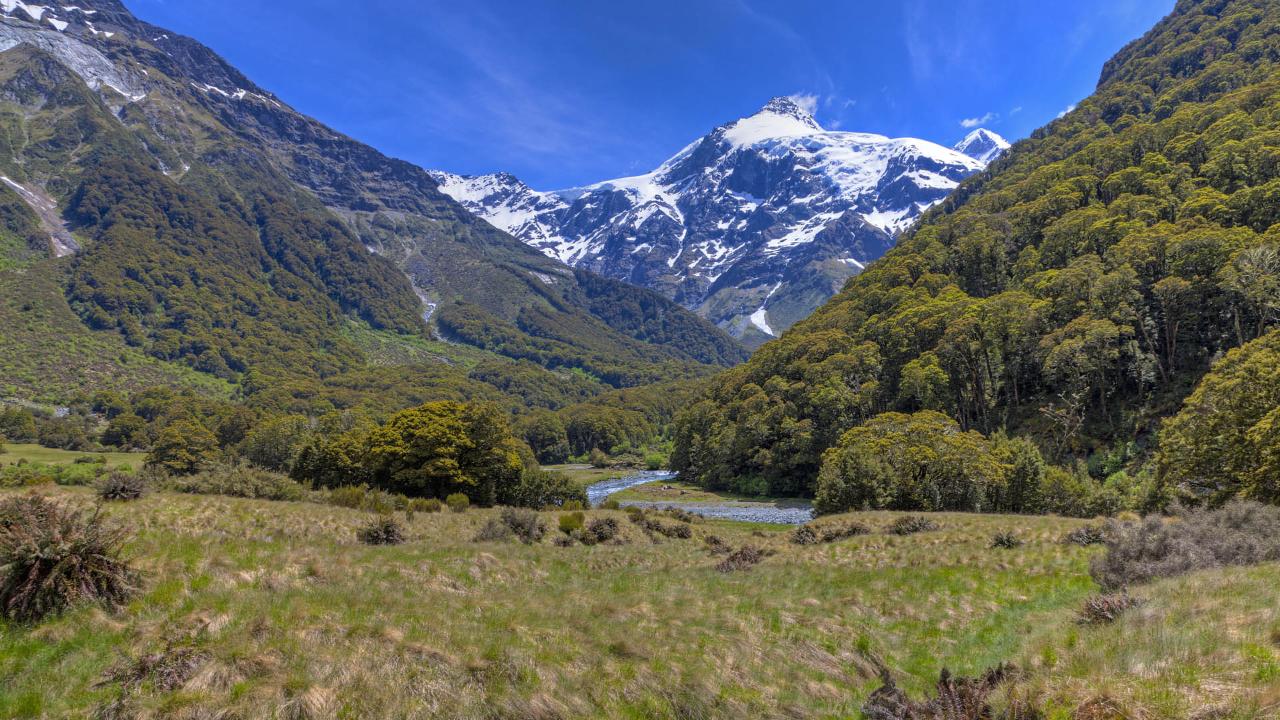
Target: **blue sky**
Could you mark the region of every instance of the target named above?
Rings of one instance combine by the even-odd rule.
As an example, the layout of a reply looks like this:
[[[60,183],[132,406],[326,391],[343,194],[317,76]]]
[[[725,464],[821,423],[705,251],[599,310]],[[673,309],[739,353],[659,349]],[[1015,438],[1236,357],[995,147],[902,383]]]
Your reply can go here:
[[[297,109],[385,152],[428,167],[469,174],[506,170],[539,189],[555,189],[646,171],[716,125],[753,112],[774,95],[809,97],[823,126],[954,143],[978,123],[1014,140],[1025,136],[1092,91],[1104,61],[1170,11],[1175,0],[843,0],[640,0],[204,0],[125,0],[138,17],[203,41]]]

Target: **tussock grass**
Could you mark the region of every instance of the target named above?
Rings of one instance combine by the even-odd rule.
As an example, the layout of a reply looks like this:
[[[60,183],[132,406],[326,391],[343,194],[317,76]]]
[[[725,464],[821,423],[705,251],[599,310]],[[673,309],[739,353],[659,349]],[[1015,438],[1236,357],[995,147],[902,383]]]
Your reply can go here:
[[[501,509],[416,514],[403,521],[404,544],[371,548],[358,542],[355,532],[370,521],[368,512],[326,505],[154,492],[135,502],[110,506],[113,517],[138,529],[126,551],[147,579],[141,594],[118,614],[87,606],[35,627],[0,627],[0,717],[85,717],[113,702],[135,716],[346,717],[726,718],[854,717],[880,682],[879,666],[890,667],[897,687],[917,699],[932,694],[943,667],[968,678],[1023,654],[1027,639],[1048,642],[1041,629],[1056,625],[1062,633],[1096,632],[1074,624],[1075,613],[1096,589],[1087,564],[1100,551],[1059,542],[1080,520],[940,514],[937,531],[903,537],[883,532],[900,514],[862,513],[823,521],[863,524],[877,531],[811,547],[792,544],[789,529],[710,521],[693,525],[691,541],[651,535],[620,511],[586,510],[586,526],[608,518],[616,536],[605,542],[554,548],[555,531],[532,544],[471,542],[491,519],[501,524]],[[163,655],[176,637],[198,662],[172,690],[146,679],[126,692],[109,678],[122,659]],[[747,572],[717,573],[713,547],[754,545],[766,555]],[[990,538],[1000,529],[1012,529],[1027,543],[1016,553],[991,553]],[[58,499],[87,508],[95,500],[89,489],[55,488]],[[1149,612],[1154,603],[1125,614],[1111,629]],[[539,514],[553,528],[560,513]]]

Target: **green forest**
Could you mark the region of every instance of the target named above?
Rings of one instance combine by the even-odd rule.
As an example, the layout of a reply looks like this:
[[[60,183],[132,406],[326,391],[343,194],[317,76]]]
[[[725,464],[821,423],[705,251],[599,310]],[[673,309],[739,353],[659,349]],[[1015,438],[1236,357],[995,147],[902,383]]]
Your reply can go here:
[[[1115,491],[1134,496],[1137,505],[1247,497],[1274,498],[1276,478],[1268,443],[1274,441],[1276,381],[1273,365],[1280,297],[1280,9],[1268,1],[1180,2],[1177,11],[1107,63],[1095,93],[965,183],[907,236],[815,314],[757,352],[748,363],[716,377],[703,398],[679,416],[673,464],[688,478],[705,486],[823,497],[835,507],[931,508],[937,504],[1000,507],[999,494],[977,488],[925,498],[914,487],[853,492],[838,482],[906,422],[938,438],[932,461],[978,485],[1002,485],[1014,467],[995,456],[989,469],[972,467],[1005,436],[1028,439],[1046,462],[1071,475],[1088,496]]]

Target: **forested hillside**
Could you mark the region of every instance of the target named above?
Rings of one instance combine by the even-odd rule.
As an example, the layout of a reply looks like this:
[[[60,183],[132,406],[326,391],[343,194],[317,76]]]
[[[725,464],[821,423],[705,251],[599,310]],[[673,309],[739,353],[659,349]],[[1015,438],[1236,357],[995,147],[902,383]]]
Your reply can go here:
[[[132,390],[174,381],[270,410],[322,413],[336,406],[399,409],[417,400],[477,397],[516,407],[560,407],[612,388],[698,375],[745,359],[745,352],[722,331],[654,293],[573,271],[475,218],[437,190],[428,173],[354,141],[289,108],[197,42],[141,22],[114,0],[96,0],[59,10],[65,21],[21,4],[4,6],[0,26],[0,317],[11,329],[0,349],[0,397],[63,403],[98,389]]]
[[[1280,8],[1266,0],[1181,1],[1171,15],[1108,62],[1094,94],[964,184],[891,252],[854,279],[829,304],[759,351],[747,365],[723,373],[709,393],[680,417],[675,462],[687,476],[708,485],[811,495],[826,452],[849,430],[883,413],[935,411],[955,420],[955,430],[1026,436],[1054,463],[1082,461],[1097,482],[1122,469],[1134,471],[1156,452],[1162,419],[1175,413],[1218,357],[1265,334],[1280,318]],[[1198,404],[1219,393],[1224,372],[1243,384],[1245,355],[1274,357],[1274,341],[1228,357],[1169,430],[1162,478],[1178,483],[1218,466],[1193,436]],[[1254,427],[1273,407],[1257,408],[1238,435],[1269,446],[1264,456],[1274,457],[1274,424]],[[1273,373],[1256,375],[1262,385],[1277,383]],[[1237,396],[1262,391],[1239,384]]]

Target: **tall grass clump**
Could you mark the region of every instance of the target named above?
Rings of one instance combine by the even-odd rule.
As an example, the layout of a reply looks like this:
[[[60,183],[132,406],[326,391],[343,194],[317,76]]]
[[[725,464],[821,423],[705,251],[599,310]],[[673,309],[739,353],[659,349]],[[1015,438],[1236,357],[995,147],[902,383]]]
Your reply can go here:
[[[101,514],[77,511],[38,495],[10,498],[0,503],[0,617],[20,623],[35,623],[83,603],[98,602],[108,607],[118,607],[131,596],[138,586],[138,575],[121,557],[120,550],[128,535],[124,529],[107,525]]]
[[[896,685],[887,671],[882,672],[883,686],[872,693],[862,707],[863,714],[869,720],[990,720],[996,716],[988,701],[997,688],[1014,674],[1012,667],[1003,665],[988,670],[977,678],[957,677],[944,668],[935,687],[935,696],[925,701],[913,701]],[[1038,713],[1023,714],[1012,708],[1001,717],[1020,720],[1040,717]]]
[[[363,527],[357,531],[357,538],[366,545],[397,545],[404,542],[404,532],[402,526],[391,517],[382,517]]]
[[[461,513],[466,511],[470,506],[470,500],[467,495],[460,493],[455,493],[448,495],[445,499],[445,504],[454,512]]]
[[[96,491],[100,499],[107,501],[129,501],[141,499],[147,491],[146,479],[133,473],[113,472],[99,480],[96,486]]]
[[[176,492],[207,495],[219,495],[242,498],[281,501],[296,501],[305,499],[308,490],[302,485],[281,474],[246,465],[236,466],[218,466],[195,474],[184,476],[175,476],[168,480],[168,486]]]
[[[1280,508],[1249,501],[1234,501],[1218,509],[1189,511],[1170,518],[1151,516],[1137,523],[1109,522],[1105,535],[1106,554],[1093,560],[1091,571],[1094,580],[1105,589],[1113,590],[1155,579],[1221,566],[1246,565],[1280,560]]]
[[[888,532],[897,535],[904,536],[922,532],[934,531],[940,529],[940,525],[932,520],[922,516],[905,516],[897,519],[888,527]]]

